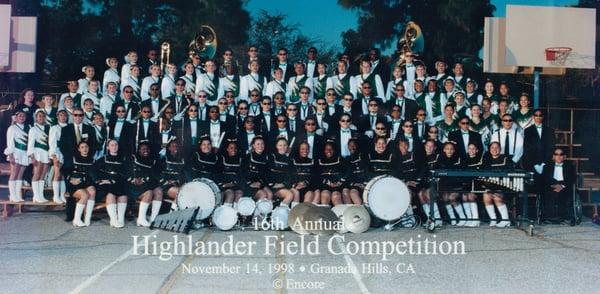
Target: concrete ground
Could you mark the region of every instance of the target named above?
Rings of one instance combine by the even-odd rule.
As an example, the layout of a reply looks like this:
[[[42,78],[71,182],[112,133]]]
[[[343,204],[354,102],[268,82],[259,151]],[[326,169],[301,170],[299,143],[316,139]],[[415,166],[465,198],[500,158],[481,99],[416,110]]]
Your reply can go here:
[[[551,225],[536,227],[535,236],[531,237],[518,229],[467,228],[445,227],[435,232],[435,237],[422,229],[398,229],[389,233],[376,228],[362,234],[346,234],[344,242],[332,241],[333,253],[328,250],[329,235],[319,238],[319,255],[265,253],[265,235],[284,240],[283,247],[300,240],[300,236],[293,232],[255,231],[251,230],[222,232],[206,228],[194,231],[191,235],[194,241],[227,241],[231,234],[236,242],[256,241],[255,254],[226,256],[222,254],[173,256],[170,260],[161,261],[157,255],[144,256],[134,253],[132,235],[147,236],[152,240],[173,240],[173,233],[136,227],[131,221],[124,229],[111,229],[105,216],[86,228],[75,228],[62,220],[64,214],[57,212],[28,212],[0,222],[0,288],[3,293],[144,293],[346,293],[600,293],[600,227],[587,222],[575,227]],[[380,255],[340,254],[342,248],[358,241],[394,241],[423,240],[427,238],[438,241],[464,241],[465,255],[393,255],[382,261]],[[239,273],[201,273],[201,271],[229,268],[239,266]],[[324,270],[357,268],[353,273],[314,273],[320,268]],[[312,242],[314,236],[304,239]],[[282,249],[280,244],[272,248]]]

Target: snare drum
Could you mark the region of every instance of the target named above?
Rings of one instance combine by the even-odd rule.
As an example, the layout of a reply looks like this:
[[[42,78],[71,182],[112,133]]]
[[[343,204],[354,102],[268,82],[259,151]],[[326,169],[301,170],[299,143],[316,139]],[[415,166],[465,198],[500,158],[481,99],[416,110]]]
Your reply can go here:
[[[410,204],[410,193],[406,184],[402,181],[394,177],[386,175],[381,175],[370,180],[365,187],[363,194],[363,201],[365,205],[371,213],[375,217],[385,221],[393,221],[401,218],[407,210]]]
[[[238,220],[238,215],[236,210],[229,206],[220,206],[215,209],[212,217],[212,221],[215,226],[221,230],[225,231],[230,230],[234,227]]]
[[[265,199],[261,199],[256,202],[256,209],[259,213],[260,214],[264,216],[268,215],[273,209],[273,204],[272,200]]]
[[[288,220],[290,209],[288,206],[279,206],[273,210],[271,216],[272,227],[276,230],[284,230],[288,228]]]
[[[204,220],[210,216],[217,204],[220,204],[222,200],[221,192],[216,184],[212,181],[208,179],[203,178],[201,179],[196,179],[181,186],[176,201],[177,201],[177,205],[180,209],[200,207],[200,210],[196,218],[198,220]]]
[[[237,209],[238,213],[242,216],[252,216],[256,208],[256,202],[250,197],[241,197],[237,203]]]

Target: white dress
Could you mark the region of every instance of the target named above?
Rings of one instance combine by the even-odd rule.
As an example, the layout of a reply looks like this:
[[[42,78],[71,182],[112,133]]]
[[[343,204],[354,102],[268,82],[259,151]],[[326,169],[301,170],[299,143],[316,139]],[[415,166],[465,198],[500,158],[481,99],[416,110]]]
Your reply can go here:
[[[25,166],[27,166],[31,163],[27,154],[28,134],[29,127],[27,127],[21,124],[13,124],[8,128],[7,133],[7,146],[4,152],[5,155],[13,155],[16,163]]]
[[[41,125],[36,123],[33,127],[30,128],[29,132],[27,148],[27,155],[29,156],[33,155],[36,160],[45,164],[49,163],[49,146],[48,141],[50,126],[46,125]]]

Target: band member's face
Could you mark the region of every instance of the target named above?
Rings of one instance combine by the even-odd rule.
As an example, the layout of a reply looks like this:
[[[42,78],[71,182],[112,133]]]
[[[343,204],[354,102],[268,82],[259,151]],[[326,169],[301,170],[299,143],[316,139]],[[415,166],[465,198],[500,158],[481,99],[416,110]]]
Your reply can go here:
[[[283,71],[281,70],[276,70],[275,72],[274,70],[274,75],[275,79],[280,80],[284,79],[283,78]]]
[[[117,107],[116,112],[117,117],[120,118],[125,118],[126,114],[125,108],[123,107]],[[75,116],[75,113],[74,114]]]
[[[86,112],[90,112],[93,111],[94,107],[94,105],[93,101],[88,99],[89,100],[85,100],[84,105],[84,107],[83,107]]]
[[[287,60],[287,52],[283,50],[279,50],[277,55],[278,59],[281,63],[285,63]]]
[[[454,108],[452,107],[445,107],[444,110],[445,115],[448,119],[449,116],[451,118],[453,116],[454,112]]]
[[[519,105],[522,107],[526,108],[529,107],[529,100],[527,96],[521,96],[519,101]]]
[[[501,101],[498,105],[498,109],[500,113],[506,113],[508,108],[508,103],[505,101]]]
[[[456,63],[458,64],[455,64],[453,71],[456,76],[462,76],[463,74],[463,68],[462,64]]]
[[[24,99],[26,103],[32,103],[34,99],[34,92],[32,91],[27,91],[24,95]]]
[[[325,75],[326,73],[326,69],[325,65],[321,64],[318,64],[317,67],[317,71],[319,75]]]
[[[128,54],[128,58],[130,62],[131,63],[136,63],[138,60],[138,56],[136,52],[131,52]]]
[[[88,86],[88,91],[92,93],[96,93],[98,90],[98,82],[96,81],[92,81],[94,82],[90,82]]]
[[[504,116],[502,119],[502,124],[503,128],[508,129],[512,128],[513,122],[512,118],[509,116]]]
[[[228,50],[226,51],[225,51],[223,55],[224,61],[228,62],[232,60],[233,58],[233,52]]]
[[[296,74],[297,75],[299,76],[304,74],[304,66],[301,64],[295,64],[294,66],[294,70]]]
[[[207,153],[211,152],[212,149],[211,142],[210,140],[203,140],[200,144],[200,151],[203,153]]]
[[[53,96],[50,96],[48,95],[43,97],[43,102],[45,106],[52,106],[54,102],[54,100]]]
[[[467,83],[466,88],[467,93],[473,93],[475,91],[475,87],[473,83]]]
[[[197,66],[200,65],[201,61],[199,56],[195,55],[194,55],[192,59],[192,62],[193,66]]]
[[[226,100],[227,99],[220,99],[218,102],[218,108],[220,112],[225,112],[227,108],[228,104]]]
[[[428,91],[431,92],[435,92],[437,90],[437,86],[435,82],[429,82],[428,85]]]
[[[140,71],[139,67],[135,66],[137,67],[132,67],[131,70],[131,76],[136,77],[138,77],[140,75]]]
[[[452,157],[454,155],[455,151],[455,149],[453,145],[451,144],[446,144],[443,149],[444,153],[447,157]]]
[[[85,157],[89,154],[89,146],[86,144],[80,144],[78,147],[79,154]]]
[[[428,130],[428,137],[432,139],[437,139],[438,133],[438,129],[435,127],[433,127]]]
[[[95,69],[93,67],[89,66],[87,66],[85,70],[85,73],[86,77],[91,78],[95,75]]]
[[[348,109],[352,107],[351,106],[353,102],[353,97],[352,97],[348,95],[346,96],[344,96],[343,101],[343,106]]]
[[[254,58],[258,56],[258,51],[256,47],[250,47],[248,51],[248,56],[252,58]]]
[[[499,92],[501,96],[507,96],[508,94],[509,89],[508,89],[507,85],[503,84],[501,84],[499,88]]]
[[[118,66],[118,60],[116,59],[110,59],[109,62],[109,66],[114,69],[116,69]]]
[[[356,153],[358,148],[356,142],[354,141],[349,141],[348,144],[348,152],[349,150],[350,154],[354,154]]]
[[[251,63],[250,64],[250,69],[252,73],[258,73],[259,69],[259,65],[257,61],[256,63],[255,61]]]
[[[477,147],[473,144],[469,144],[467,150],[470,157],[474,157],[477,153],[478,151]]]
[[[366,61],[363,61],[361,64],[361,71],[363,74],[367,74],[370,73],[371,69],[371,63]]]
[[[326,108],[327,104],[324,99],[321,99],[317,100],[317,110],[320,112],[324,112]]]
[[[481,114],[481,108],[478,106],[473,106],[471,109],[471,113],[473,117],[479,117]]]
[[[151,75],[155,77],[159,76],[160,74],[160,67],[156,66],[152,66],[151,69]]]
[[[482,107],[485,112],[489,112],[491,108],[491,105],[489,100],[483,100],[482,103]]]
[[[553,159],[555,163],[562,163],[564,161],[565,155],[564,151],[560,149],[558,149],[554,151],[553,155]]]
[[[79,110],[73,112],[73,120],[75,124],[81,124],[83,120],[83,112]]]
[[[372,114],[374,114],[378,112],[378,106],[377,102],[373,101],[368,103],[368,111]]]
[[[165,118],[169,119],[169,120],[173,118],[174,114],[174,110],[171,108],[167,108],[164,112],[164,114]]]
[[[270,112],[271,106],[271,101],[268,99],[264,99],[261,103],[261,107],[263,112]]]
[[[424,147],[427,155],[430,155],[434,153],[435,149],[435,144],[432,142],[430,141],[426,142],[426,143]]]
[[[107,148],[110,154],[116,155],[118,152],[119,146],[117,141],[113,140],[111,140],[108,144]]]
[[[378,59],[379,56],[378,55],[377,51],[373,50],[370,50],[369,53],[369,57],[371,61],[373,61],[377,59]]]
[[[234,94],[232,93],[227,93],[225,96],[227,102],[227,106],[231,105],[235,105],[234,96]]]
[[[76,93],[78,89],[78,83],[74,81],[68,83],[67,87],[70,93]]]
[[[301,144],[299,147],[299,153],[300,157],[305,158],[307,158],[309,154],[309,145],[307,144]]]
[[[426,115],[425,111],[421,110],[419,110],[416,115],[418,121],[423,122],[425,120],[426,116]]]
[[[396,86],[395,92],[397,97],[404,97],[405,91],[404,87],[400,86],[398,86],[397,88]]]
[[[175,155],[178,153],[178,144],[176,143],[173,143],[169,144],[168,150],[170,154]]]
[[[255,141],[252,145],[253,151],[259,154],[261,154],[263,153],[265,148],[264,141],[262,140],[255,140]]]
[[[440,74],[444,73],[446,69],[446,67],[445,63],[441,62],[437,62],[435,65],[437,72]]]
[[[403,130],[405,134],[411,134],[413,130],[413,124],[410,122],[405,122],[403,125]]]
[[[147,54],[147,57],[151,60],[155,60],[157,58],[157,54],[156,50],[149,50]]]
[[[107,86],[107,90],[108,94],[114,95],[115,94],[117,89],[116,85],[112,84],[110,84]]]
[[[393,119],[400,119],[401,115],[401,110],[399,106],[394,106],[391,111],[390,115],[392,118]]]
[[[490,94],[494,92],[494,86],[492,82],[486,82],[484,88],[484,89],[486,93],[490,93]]]
[[[170,75],[175,75],[175,74],[177,71],[177,69],[175,65],[170,64],[167,66],[167,70]]]
[[[361,87],[362,94],[365,96],[370,96],[370,95],[372,91],[372,86],[369,84],[363,84]]]
[[[400,68],[399,67],[395,67],[393,71],[393,77],[396,79],[400,79],[402,74],[402,72]]]
[[[286,127],[286,119],[282,117],[278,117],[276,121],[277,127],[282,129]]]
[[[444,83],[444,88],[446,92],[452,92],[454,89],[454,82],[451,80],[446,80]]]
[[[329,158],[333,157],[334,153],[334,149],[333,149],[332,145],[329,144],[325,146],[324,151],[324,155],[328,158]]]
[[[543,113],[540,111],[536,111],[533,116],[534,118],[534,122],[537,124],[542,124],[543,122]]]
[[[73,102],[72,98],[67,98],[69,99],[65,99],[64,102],[63,102],[66,108],[71,109],[73,108]]]
[[[414,57],[412,53],[408,52],[404,55],[404,58],[407,64],[408,63],[412,63],[414,59]]]
[[[59,123],[66,123],[68,120],[68,115],[63,111],[62,111],[57,114],[57,119]]]
[[[152,112],[151,108],[145,107],[144,107],[141,112],[142,118],[147,119],[151,118]]]
[[[128,101],[130,101],[132,98],[133,94],[133,90],[129,87],[128,87],[123,90],[123,98]]]
[[[386,145],[386,140],[384,139],[377,139],[376,143],[375,144],[375,149],[377,153],[383,153],[385,151]]]
[[[305,130],[308,132],[315,132],[316,128],[316,122],[314,120],[310,119],[311,120],[306,120],[305,125]]]
[[[104,117],[101,115],[94,115],[93,119],[93,123],[98,126],[102,126],[104,122]]]
[[[489,150],[490,154],[495,157],[499,155],[500,153],[500,145],[498,144],[492,144],[491,146],[490,144]]]
[[[297,112],[297,108],[294,104],[294,106],[288,106],[287,111],[286,109],[288,116],[288,117],[292,118],[296,116]]]
[[[343,62],[338,62],[337,65],[337,69],[339,74],[345,74],[346,72],[346,63],[342,61]]]
[[[336,97],[335,91],[331,90],[328,90],[326,93],[326,99],[328,104],[332,104],[333,105],[335,103]]]
[[[408,153],[408,147],[409,147],[407,142],[405,141],[399,141],[398,146],[400,153],[404,155]]]
[[[285,101],[283,95],[279,94],[275,95],[274,99],[275,105],[279,106],[283,106],[285,103]]]
[[[159,87],[157,86],[151,86],[150,89],[150,96],[153,97],[158,97],[159,91]]]
[[[207,95],[205,92],[201,91],[198,93],[197,100],[200,104],[204,104],[206,103]]]
[[[238,107],[238,112],[239,114],[244,116],[248,114],[248,105],[246,104],[240,104]]]
[[[150,150],[149,146],[144,144],[145,145],[141,145],[139,149],[139,154],[143,157],[148,157],[150,154]]]
[[[415,82],[414,85],[415,92],[419,93],[423,92],[424,88],[423,83],[419,82]]]
[[[205,68],[207,72],[212,73],[216,70],[216,67],[215,63],[211,61],[207,61],[205,64]]]
[[[386,129],[385,124],[381,123],[377,123],[376,128],[375,126],[375,131],[376,135],[381,136],[385,136],[386,134]]]
[[[198,108],[196,107],[190,107],[188,110],[188,115],[190,118],[194,118],[198,117]]]
[[[209,117],[210,119],[215,121],[219,119],[219,113],[217,109],[215,108],[211,108],[211,110],[209,112]]]
[[[339,121],[340,127],[345,129],[349,128],[351,120],[349,116],[345,115],[347,116],[342,116]]]
[[[44,113],[42,112],[38,112],[35,116],[36,123],[40,124],[44,124],[45,122],[45,117],[46,117]]]
[[[279,140],[276,145],[276,149],[279,154],[285,154],[287,152],[288,146],[287,142],[283,140]]]
[[[186,74],[188,75],[192,75],[194,72],[194,66],[195,65],[187,63],[189,64],[186,64],[184,69]]]
[[[308,50],[307,54],[307,58],[310,60],[314,60],[316,57],[316,51],[311,49],[309,50]]]
[[[247,119],[244,125],[245,126],[245,130],[248,131],[253,131],[254,129],[254,125],[255,127],[253,120],[251,119]]]
[[[465,100],[463,95],[461,94],[455,96],[455,101],[457,105],[463,105]]]
[[[227,151],[228,156],[235,156],[237,153],[237,149],[236,144],[229,144],[227,147],[226,151]]]
[[[420,65],[416,67],[416,70],[415,70],[418,77],[424,77],[426,75],[426,71],[424,67]]]

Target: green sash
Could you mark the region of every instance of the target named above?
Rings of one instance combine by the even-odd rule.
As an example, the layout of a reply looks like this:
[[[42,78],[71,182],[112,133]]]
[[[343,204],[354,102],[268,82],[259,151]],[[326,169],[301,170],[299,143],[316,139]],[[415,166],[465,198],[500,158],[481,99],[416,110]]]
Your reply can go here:
[[[369,74],[367,78],[365,80],[363,77],[363,81],[360,86],[362,87],[362,83],[366,82],[367,80],[370,84],[372,92],[371,91],[371,96],[374,97],[379,97],[376,86],[374,74]],[[358,99],[362,99],[364,97],[360,91],[357,93],[357,97]],[[362,79],[362,74],[361,77]]]
[[[206,74],[207,79],[212,83],[207,86],[207,100],[210,101],[216,101],[219,97],[218,98],[219,79],[218,75],[214,74],[213,75],[213,79],[210,79]],[[233,96],[236,97],[238,96]]]
[[[240,79],[238,75],[234,75],[233,79],[229,79],[226,75],[225,78],[231,82],[234,86],[229,89],[229,90],[233,91],[234,97],[239,97]]]
[[[426,109],[426,102],[425,98],[426,96],[425,92],[422,92],[421,95],[416,95],[415,93],[415,100],[419,106],[420,107],[424,109]]]
[[[350,75],[348,74],[347,73],[343,79],[339,79],[339,75],[337,76],[339,81],[336,86],[335,89],[336,93],[338,97],[342,97],[344,94],[349,93],[350,93]]]
[[[315,98],[324,98],[326,93],[326,87],[327,76],[325,75],[322,79],[318,79],[317,77],[317,83],[315,86]]]
[[[305,75],[304,77],[299,80],[296,80],[296,77],[294,77],[295,86],[292,90],[292,92],[290,98],[290,102],[293,103],[297,102],[300,98],[299,96],[300,88],[304,86],[305,86],[306,82],[308,79],[309,78]]]

